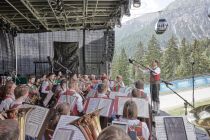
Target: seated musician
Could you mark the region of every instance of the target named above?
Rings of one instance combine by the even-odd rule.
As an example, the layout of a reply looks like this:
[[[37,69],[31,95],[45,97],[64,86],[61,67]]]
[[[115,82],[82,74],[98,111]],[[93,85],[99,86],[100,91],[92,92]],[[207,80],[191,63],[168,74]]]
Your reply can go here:
[[[56,93],[59,93],[60,95],[64,94],[67,90],[68,88],[67,84],[67,80],[63,79],[63,81],[62,79],[60,83],[56,88]]]
[[[109,126],[104,129],[103,130],[99,135],[97,139],[98,140],[131,140],[129,136],[128,136],[124,130],[119,127],[112,125],[110,126]]]
[[[54,73],[49,73],[46,80],[44,81],[43,82],[40,88],[41,88],[41,92],[40,95],[42,99],[43,102],[48,93],[50,93],[50,92],[52,89],[54,84],[54,80],[55,76]]]
[[[85,95],[88,94],[91,89],[91,81],[89,79],[88,75],[84,75],[82,79],[82,84],[81,82],[82,86],[81,89],[82,91]]]
[[[74,116],[75,115],[83,115],[84,106],[83,105],[84,98],[83,95],[81,95],[78,91],[79,87],[78,89],[78,80],[75,74],[71,79],[69,84],[69,88],[66,92],[67,95],[73,96],[77,97],[76,105],[76,109],[75,112],[72,112]]]
[[[5,86],[3,98],[5,99],[1,102],[0,108],[0,112],[4,110],[5,110],[5,111],[9,109],[11,104],[15,101],[14,91],[16,87],[16,84],[12,81],[8,81]]]
[[[25,102],[29,94],[29,90],[30,91],[28,87],[29,86],[24,85],[20,85],[16,87],[14,93],[16,99],[10,106],[10,108],[17,108],[21,105],[22,105],[23,102]]]
[[[36,77],[35,80],[34,86],[38,89],[40,89],[41,83],[41,82],[40,78]]]
[[[18,122],[15,120],[8,119],[6,120],[0,120],[0,140],[18,140],[19,136],[19,130],[20,132]]]
[[[148,140],[149,138],[149,134],[150,136],[149,130],[146,123],[145,122],[141,122],[141,121],[137,119],[138,109],[137,111],[137,106],[135,102],[131,100],[129,100],[124,104],[123,113],[123,117],[119,119],[121,120],[119,121],[124,121],[128,123],[128,134],[132,132],[133,131],[134,131],[136,135],[139,140]]]
[[[96,76],[92,74],[90,76],[91,85],[91,89],[96,89],[98,84],[98,80],[96,80]]]
[[[62,114],[63,115],[70,115],[70,105],[67,103],[60,103],[62,104],[58,104],[52,117],[52,118],[49,123],[48,128],[48,129],[55,130],[56,127],[59,120]]]
[[[97,95],[97,97],[106,98],[108,98],[107,92],[107,88],[108,88],[106,84],[102,83],[103,84],[99,84],[98,87],[97,92],[98,90]]]
[[[108,77],[106,73],[102,73],[100,77],[101,81],[106,80],[104,79],[108,79]]]
[[[124,85],[123,79],[121,75],[118,75],[116,78],[116,80],[113,87],[112,88],[113,91],[117,92],[121,89],[119,88],[125,87],[125,83]]]
[[[28,78],[28,82],[27,86],[29,87],[29,97],[33,97],[34,95],[38,95],[39,93],[38,88],[34,85],[35,83],[35,76],[34,75],[30,75]]]
[[[135,88],[132,90],[132,91],[130,96],[133,97],[145,99],[147,99],[147,95],[143,92]]]
[[[139,80],[134,83],[135,84],[135,88],[133,89],[131,93],[131,97],[134,97],[147,99],[148,98],[147,95],[144,91],[144,85],[143,81]]]
[[[7,119],[17,119],[17,114],[18,110],[17,109],[25,102],[28,97],[29,93],[29,87],[25,85],[20,85],[16,87],[14,93],[16,99],[15,101],[11,103],[10,108],[10,109],[6,111],[7,115]]]

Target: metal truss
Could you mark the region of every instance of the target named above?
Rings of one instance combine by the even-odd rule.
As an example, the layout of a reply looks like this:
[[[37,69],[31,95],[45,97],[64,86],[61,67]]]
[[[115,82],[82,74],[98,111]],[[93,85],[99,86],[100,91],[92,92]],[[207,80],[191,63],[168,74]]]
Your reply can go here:
[[[122,2],[123,0],[2,0],[0,3],[0,12],[1,18],[7,19],[11,24],[24,32],[38,32],[38,30],[45,31],[70,30],[75,29],[107,29],[114,28],[116,24],[120,23],[120,18],[124,15],[121,11]],[[58,7],[56,7],[57,2],[61,2],[60,12]]]

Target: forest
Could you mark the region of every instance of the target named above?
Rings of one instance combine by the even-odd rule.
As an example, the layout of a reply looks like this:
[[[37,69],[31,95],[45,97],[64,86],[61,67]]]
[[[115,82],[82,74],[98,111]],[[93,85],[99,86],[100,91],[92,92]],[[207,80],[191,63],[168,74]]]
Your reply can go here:
[[[146,45],[141,42],[139,42],[135,50],[129,50],[134,51],[134,55],[132,58],[137,62],[146,66],[151,66],[152,61],[156,59],[160,62],[161,74],[161,78],[165,80],[170,81],[178,79],[183,79],[191,77],[193,75],[198,76],[196,75],[200,75],[207,74],[210,70],[210,39],[194,40],[191,42],[184,38],[182,40],[180,44],[174,36],[171,36],[167,43],[166,47],[161,47],[159,42],[154,34],[151,38]],[[112,64],[112,70],[111,75],[113,79],[118,75],[122,75],[123,79],[126,84],[130,84],[139,79],[148,82],[149,78],[149,75],[145,74],[141,71],[140,71],[138,67],[133,65],[129,63],[128,59],[129,59],[128,55],[123,47],[120,52],[115,53]]]

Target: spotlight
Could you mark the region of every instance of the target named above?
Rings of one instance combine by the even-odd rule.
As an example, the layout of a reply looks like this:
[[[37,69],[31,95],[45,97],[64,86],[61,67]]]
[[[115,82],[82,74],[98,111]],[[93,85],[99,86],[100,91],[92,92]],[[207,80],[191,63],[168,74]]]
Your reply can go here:
[[[138,8],[141,6],[141,0],[133,0],[133,7]]]

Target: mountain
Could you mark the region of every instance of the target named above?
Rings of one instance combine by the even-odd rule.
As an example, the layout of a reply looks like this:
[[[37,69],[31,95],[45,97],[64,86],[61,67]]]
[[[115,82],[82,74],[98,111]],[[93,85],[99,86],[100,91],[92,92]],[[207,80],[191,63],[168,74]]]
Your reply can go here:
[[[182,38],[186,38],[189,42],[195,39],[201,39],[205,38],[210,37],[210,20],[208,17],[208,10],[210,7],[210,0],[176,0],[169,5],[161,12],[153,13],[146,14],[140,17],[131,20],[123,24],[121,28],[115,28],[116,48],[116,53],[118,53],[121,48],[125,48],[129,56],[131,56],[134,54],[136,46],[140,41],[146,46],[148,41],[155,32],[154,29],[155,25],[159,18],[164,18],[168,21],[168,25],[169,25],[167,30],[164,34],[160,35],[155,35],[160,44],[161,48],[165,48],[170,37],[173,35],[177,38],[177,42],[180,43]]]

